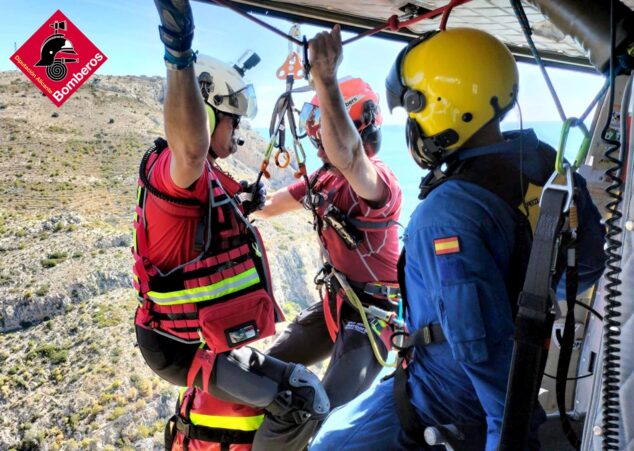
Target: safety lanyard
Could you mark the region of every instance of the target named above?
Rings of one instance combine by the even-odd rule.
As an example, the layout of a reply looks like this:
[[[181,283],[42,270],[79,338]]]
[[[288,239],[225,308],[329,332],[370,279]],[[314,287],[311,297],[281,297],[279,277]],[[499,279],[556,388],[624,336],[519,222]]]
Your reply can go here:
[[[563,247],[564,241],[569,242],[571,237],[576,234],[577,221],[574,200],[574,170],[566,164],[563,176],[556,170],[544,186],[540,202],[540,212],[535,231],[524,285],[518,301],[518,311],[515,322],[514,346],[511,364],[499,450],[504,451],[522,449],[527,439],[530,421],[544,369],[555,315],[553,311],[559,309],[552,287],[557,268],[558,256]],[[576,260],[573,252],[569,265],[574,272],[570,271],[567,280],[576,295]],[[571,307],[568,314],[575,314]]]

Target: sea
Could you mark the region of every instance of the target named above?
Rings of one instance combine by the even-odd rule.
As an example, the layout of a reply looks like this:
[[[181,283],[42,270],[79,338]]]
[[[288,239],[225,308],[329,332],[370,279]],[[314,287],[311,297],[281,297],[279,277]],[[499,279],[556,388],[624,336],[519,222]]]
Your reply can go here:
[[[403,194],[403,201],[400,222],[405,228],[412,213],[420,201],[418,197],[420,180],[427,173],[416,165],[410,155],[406,145],[405,126],[385,125],[382,128],[382,144],[379,156],[394,173],[399,181]],[[523,122],[523,129],[534,129],[539,139],[557,149],[560,139],[562,126],[562,122]],[[571,129],[566,147],[566,158],[573,159],[582,141],[582,136],[578,129]],[[306,166],[310,173],[322,164],[316,155],[316,151],[308,139],[303,139],[302,144],[307,156]],[[501,126],[503,131],[520,129],[519,123],[504,121]],[[269,137],[268,129],[259,128],[255,129],[268,141]],[[291,142],[290,137],[287,137],[287,143]]]

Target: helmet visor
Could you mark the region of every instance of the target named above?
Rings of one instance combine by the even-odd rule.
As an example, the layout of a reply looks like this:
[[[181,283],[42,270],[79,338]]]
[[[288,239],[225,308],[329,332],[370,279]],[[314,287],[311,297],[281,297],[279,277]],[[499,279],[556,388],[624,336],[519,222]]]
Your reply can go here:
[[[299,118],[299,131],[301,135],[305,134],[312,138],[316,138],[318,132],[320,128],[320,111],[319,107],[313,104],[309,103],[304,103]]]
[[[398,55],[386,79],[386,99],[390,112],[392,112],[394,108],[403,106],[403,99],[407,88],[403,83],[401,72],[402,61],[408,48],[407,46]]]
[[[218,110],[232,114],[246,117],[250,119],[254,118],[257,112],[257,104],[254,87],[250,84],[247,85],[235,92],[224,95],[215,95],[213,98],[213,103]]]

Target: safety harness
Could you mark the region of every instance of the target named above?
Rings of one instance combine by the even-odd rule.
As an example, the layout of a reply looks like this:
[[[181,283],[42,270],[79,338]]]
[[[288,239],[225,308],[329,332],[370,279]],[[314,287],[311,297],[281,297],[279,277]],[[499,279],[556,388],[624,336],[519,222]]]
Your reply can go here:
[[[319,237],[325,262],[315,277],[314,281],[319,290],[324,303],[324,316],[331,339],[335,341],[340,328],[342,307],[346,304],[358,313],[365,328],[376,359],[382,366],[394,366],[386,363],[377,346],[374,335],[378,336],[388,350],[390,343],[389,337],[392,332],[401,328],[402,322],[398,314],[400,302],[400,289],[397,281],[381,281],[363,282],[350,280],[328,261],[324,231],[330,226],[350,251],[357,249],[365,241],[367,232],[385,231],[391,227],[396,227],[400,224],[393,219],[395,215],[377,219],[360,217],[352,218],[342,212],[335,205],[337,193],[343,188],[339,185],[329,186],[328,192],[322,192],[323,185],[319,182],[320,177],[329,167],[325,164],[310,177],[303,201],[304,207],[313,213],[313,226]]]
[[[330,169],[329,164],[325,164],[314,173],[307,182],[306,194],[303,199],[304,208],[312,212],[313,216],[313,226],[318,235],[321,242],[325,246],[323,232],[328,227],[332,228],[349,250],[357,249],[363,241],[365,233],[386,230],[400,225],[394,218],[397,213],[385,218],[369,218],[361,217],[353,218],[340,211],[335,204],[335,197],[342,188],[344,183],[330,187],[327,193],[320,192],[323,187],[319,180],[320,176]]]
[[[171,451],[206,449],[233,450],[250,450],[257,430],[265,418],[262,410],[243,405],[225,402],[195,388],[181,388],[179,396],[177,400],[175,413],[167,422],[164,435],[165,441],[165,449]]]
[[[534,356],[515,374],[519,382],[509,386],[508,394],[518,400],[536,399],[536,395],[528,391],[536,374],[542,375],[546,359],[542,356],[544,346],[549,339],[553,316],[549,309],[553,306],[552,287],[561,274],[557,251],[561,243],[560,236],[564,206],[572,206],[572,173],[568,179],[569,183],[562,188],[554,175],[549,178],[547,170],[555,165],[556,154],[547,146],[540,142],[532,158],[541,162],[542,166],[537,173],[518,175],[517,156],[494,153],[486,149],[464,150],[458,159],[449,163],[446,172],[433,171],[421,181],[421,200],[439,186],[449,180],[463,180],[479,186],[497,195],[513,209],[516,228],[516,236],[506,286],[513,314],[516,319],[516,339],[527,345]],[[429,445],[424,436],[424,428],[419,422],[408,388],[407,364],[415,348],[447,342],[440,324],[433,323],[406,334],[395,334],[392,338],[394,347],[399,350],[399,362],[394,373],[394,395],[399,419],[404,430],[425,449]],[[486,436],[486,424],[453,424],[459,435],[470,438],[462,442],[456,435],[445,437],[455,450],[481,449],[483,445],[481,438]],[[516,416],[508,423],[510,427],[522,427],[528,432],[528,418],[532,412],[532,405],[522,409],[509,408],[508,399],[505,413],[522,414],[521,419]],[[404,309],[408,309],[408,299],[405,281],[405,250],[398,262],[398,274]],[[527,438],[524,434],[524,440],[504,449],[522,449]],[[571,288],[576,296],[576,279],[571,272]],[[393,342],[397,338],[404,340],[402,345]],[[478,431],[480,435],[474,436],[473,431]],[[480,176],[484,173],[488,174],[485,179]],[[521,189],[516,183],[521,180]]]
[[[243,215],[236,200],[226,193],[210,165],[205,169],[209,171],[209,199],[203,206],[197,200],[175,198],[161,192],[150,184],[151,173],[160,154],[167,146],[166,140],[156,139],[154,147],[148,149],[141,162],[136,211],[134,221],[134,285],[140,305],[136,317],[136,324],[183,343],[204,343],[215,355],[275,333],[275,322],[283,321],[283,314],[273,298],[268,263],[259,233]],[[201,253],[192,260],[164,273],[149,260],[149,255],[145,207],[150,199],[165,211],[201,218],[196,231],[195,248]]]
[[[518,300],[519,307],[515,321],[514,344],[499,449],[503,451],[515,450],[525,444],[529,433],[530,419],[544,372],[556,312],[559,313],[558,303],[553,291],[565,269],[566,279],[566,297],[567,311],[563,335],[560,342],[561,348],[557,369],[556,396],[563,431],[573,447],[578,450],[581,443],[571,424],[565,408],[565,396],[567,376],[573,346],[575,319],[574,311],[578,286],[576,243],[578,224],[574,172],[585,160],[589,145],[589,134],[584,125],[574,118],[565,121],[560,146],[556,156],[555,169],[543,189],[540,201],[541,209],[534,235],[525,281]],[[565,163],[563,156],[569,129],[574,125],[580,126],[585,135],[573,164]]]

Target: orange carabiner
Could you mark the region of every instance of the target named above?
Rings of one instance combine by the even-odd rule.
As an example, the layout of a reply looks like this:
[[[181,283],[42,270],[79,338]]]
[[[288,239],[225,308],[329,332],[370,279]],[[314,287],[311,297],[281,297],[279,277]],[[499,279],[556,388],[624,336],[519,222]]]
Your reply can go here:
[[[272,178],[268,170],[267,169],[269,163],[267,160],[263,160],[261,163],[260,168],[260,172],[268,179]]]
[[[300,56],[298,52],[294,50],[294,52],[289,53],[284,63],[278,69],[276,74],[277,78],[281,80],[285,80],[288,75],[292,75],[294,80],[298,80],[304,78],[304,71]]]
[[[291,159],[290,153],[284,148],[282,146],[277,152],[275,156],[275,162],[277,166],[278,167],[282,169],[286,168],[290,163]],[[281,156],[283,158],[281,162],[280,161]]]
[[[298,166],[298,171],[294,173],[294,177],[298,179],[303,176],[307,176],[307,172],[306,167],[304,163],[299,163]]]

